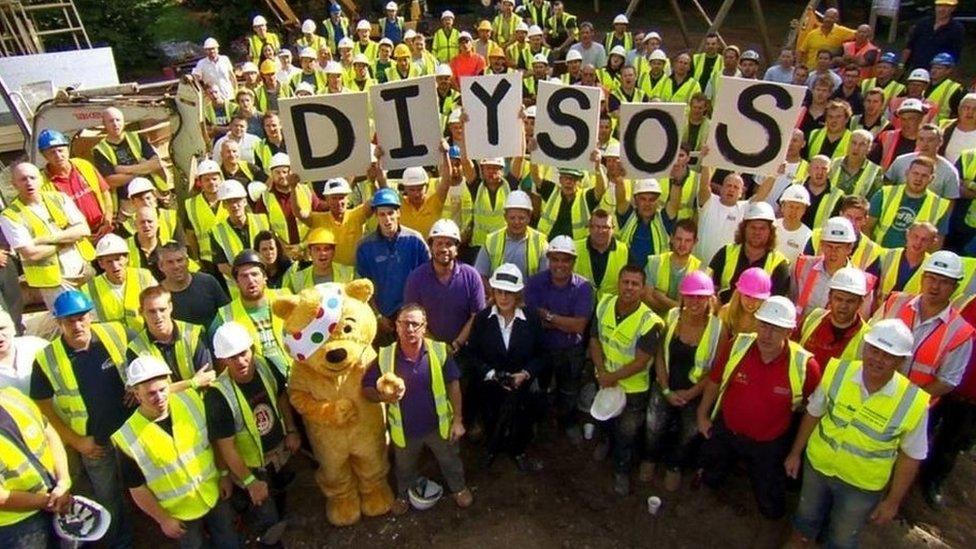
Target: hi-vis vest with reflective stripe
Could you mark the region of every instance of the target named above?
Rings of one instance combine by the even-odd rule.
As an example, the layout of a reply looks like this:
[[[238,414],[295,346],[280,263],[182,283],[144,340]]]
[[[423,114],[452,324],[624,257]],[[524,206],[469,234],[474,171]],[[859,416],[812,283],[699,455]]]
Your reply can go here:
[[[28,285],[35,288],[48,288],[60,286],[61,281],[61,267],[58,253],[55,253],[40,260],[30,261],[22,258],[21,262]],[[17,197],[1,214],[16,224],[24,226],[34,240],[51,235],[48,223],[43,220]],[[67,196],[59,192],[47,192],[41,191],[40,196],[54,226],[62,230],[70,225],[63,209]],[[73,244],[85,261],[93,261],[95,253],[93,246],[86,237]]]
[[[860,385],[853,380],[862,375],[863,364],[859,361],[832,359],[827,366],[821,382],[827,401],[826,409],[809,439],[806,454],[811,466],[828,477],[835,477],[852,486],[869,491],[880,491],[887,485],[898,454],[901,439],[921,422],[929,401],[929,395],[896,371],[892,380],[895,385],[894,394],[889,396],[879,390],[863,399]]]
[[[194,359],[200,341],[203,328],[199,325],[187,323],[177,320],[173,320],[175,341],[174,348],[177,370],[172,373],[174,380],[188,380],[192,378],[196,370]],[[150,337],[148,330],[142,329],[130,340],[128,348],[138,356],[152,356],[166,363],[165,357]]]
[[[574,240],[586,237],[588,233],[588,226],[590,214],[584,190],[578,184],[571,205],[571,222],[572,232],[571,236]],[[556,221],[563,198],[559,185],[556,186],[543,206],[538,224],[538,230],[544,235],[548,235]]]
[[[698,94],[702,93],[701,85],[692,76],[688,76],[681,84],[676,86],[673,76],[667,76],[660,88],[661,100],[666,102],[683,103],[690,104],[691,98]]]
[[[706,326],[697,343],[694,356],[694,364],[689,373],[689,379],[692,383],[696,383],[710,371],[720,343],[722,331],[722,321],[718,316],[710,314]],[[668,310],[662,350],[664,358],[665,372],[670,370],[670,344],[676,333],[680,314],[680,308],[676,307]]]
[[[264,449],[253,411],[235,382],[226,370],[218,376],[213,386],[223,396],[231,411],[235,427],[234,443],[238,452],[248,468],[259,468],[265,466],[265,452],[273,449]],[[264,359],[256,355],[252,358],[255,369],[254,375],[259,378],[274,409],[274,413],[284,431],[284,425],[278,402],[279,387],[270,367]]]
[[[901,94],[905,89],[905,85],[899,82],[895,79],[892,79],[884,86],[882,88],[884,96],[884,104],[887,105],[890,103],[891,99]],[[876,76],[862,81],[862,93],[866,93],[871,89],[878,86],[877,80]]]
[[[248,242],[242,242],[235,231],[230,227],[229,220],[225,219],[216,224],[212,233],[215,238],[217,243],[223,251],[228,263],[232,263],[234,258],[242,251],[246,248],[251,248],[256,236],[260,231],[269,229],[269,224],[267,215],[247,213]]]
[[[664,252],[668,249],[670,238],[665,226],[660,212],[657,212],[648,224],[652,239],[652,251],[651,255],[656,255]],[[627,220],[621,228],[619,238],[632,247],[632,240],[636,233],[638,227],[638,223],[644,223],[634,208]]]
[[[504,179],[495,194],[493,207],[490,197],[490,192],[485,183],[479,184],[472,205],[473,227],[471,242],[471,246],[484,246],[488,234],[505,227],[504,212],[504,204],[512,189]]]
[[[161,245],[171,241],[178,227],[177,211],[171,209],[157,208],[158,231],[159,243]],[[129,235],[134,236],[138,231],[135,224],[135,217],[131,216],[122,221],[122,226]],[[130,254],[130,267],[142,266],[138,264],[133,264],[133,261],[138,261],[138,257],[134,259]]]
[[[865,159],[857,178],[854,182],[849,194],[861,196],[866,198],[870,192],[878,178],[880,171],[880,166],[869,160]],[[843,172],[843,157],[833,161],[828,174],[829,185],[831,189],[840,189],[840,179]]]
[[[801,327],[800,336],[798,343],[804,347],[818,327],[825,321],[829,322],[829,318],[830,310],[822,308],[814,308],[805,317]],[[869,329],[867,322],[862,322],[861,328],[851,339],[842,351],[838,358],[847,359],[855,359],[864,335]]]
[[[142,161],[149,160],[142,157],[142,145],[139,137],[135,132],[124,131],[122,134],[123,141],[128,147],[133,158]],[[98,152],[106,158],[113,167],[118,165],[118,159],[114,147],[108,143],[107,139],[103,139],[94,146],[93,150]],[[161,191],[169,191],[173,189],[173,185],[164,177],[157,173],[152,173],[149,177],[152,181],[157,189]]]
[[[962,183],[976,181],[976,149],[971,149],[961,153],[958,161],[961,166],[960,178]],[[969,208],[966,213],[965,218],[965,223],[971,227],[976,227],[976,201],[972,201]]]
[[[423,76],[421,69],[415,63],[410,62],[406,76],[401,75],[396,64],[395,63],[385,70],[385,74],[388,82],[391,82],[420,77]]]
[[[929,101],[937,105],[939,110],[934,122],[939,123],[945,120],[952,118],[952,112],[951,99],[956,92],[962,88],[961,84],[949,78],[945,78],[941,82],[932,85],[926,96]]]
[[[227,211],[217,202],[215,211],[207,201],[204,195],[200,193],[184,202],[185,210],[193,231],[197,236],[200,260],[212,261],[212,255],[210,234],[216,225],[227,218]]]
[[[255,106],[258,111],[264,113],[269,111],[278,110],[272,108],[269,90],[263,85],[259,85],[255,90]],[[277,94],[275,99],[281,99],[291,97],[292,93],[291,87],[286,82],[277,82],[278,89],[273,91]]]
[[[850,258],[850,262],[856,267],[862,270],[867,270],[870,265],[884,252],[884,249],[868,237],[862,233],[859,237],[857,245]],[[813,255],[820,255],[820,245],[822,233],[822,228],[817,228],[812,230],[810,241],[813,251]]]
[[[609,372],[614,372],[624,367],[636,358],[637,350],[637,340],[657,326],[663,326],[664,321],[641,301],[638,307],[618,324],[616,318],[615,307],[618,297],[614,295],[606,295],[598,304],[596,310],[597,328],[599,339],[604,356],[605,369]],[[646,367],[637,373],[627,378],[619,380],[618,385],[627,393],[640,393],[648,390],[650,385],[649,369]]]
[[[615,45],[621,45],[626,52],[634,49],[633,36],[630,31],[625,31],[622,37],[618,37],[615,32],[611,31],[606,33],[604,44],[605,51],[609,54],[609,53]]]
[[[677,288],[671,288],[670,284],[671,276],[671,260],[673,256],[673,252],[669,251],[659,254],[648,256],[645,268],[647,283],[663,293],[670,296],[673,289],[677,292]],[[689,273],[697,270],[701,267],[701,261],[693,255],[689,255],[687,261],[685,268],[685,273]]]
[[[812,131],[810,135],[810,141],[808,149],[808,160],[812,160],[814,156],[818,155],[826,142],[827,136],[827,128],[819,128]],[[842,158],[847,154],[852,133],[849,129],[845,129],[840,139],[831,156],[831,160]]]
[[[948,322],[938,321],[938,326],[923,340],[916,343],[908,376],[909,380],[921,387],[937,380],[938,372],[946,356],[958,347],[974,337],[974,328],[960,315],[958,311],[950,306]],[[916,317],[916,308],[911,305],[919,299],[916,295],[894,291],[886,301],[883,307],[883,318],[900,318],[909,328],[914,330]]]
[[[285,216],[284,212],[275,194],[269,189],[262,195],[262,199],[267,211],[267,215],[272,229],[283,241],[287,241],[289,233],[288,228],[288,221]],[[300,183],[295,186],[293,191],[296,195],[299,210],[307,215],[311,212],[312,204],[312,192],[307,183]],[[303,223],[297,223],[299,236],[300,240],[304,240],[308,230],[307,226]],[[289,244],[295,244],[298,242],[285,242]]]
[[[346,37],[351,37],[349,27],[349,20],[346,16],[341,15],[337,24],[331,17],[323,21],[322,29],[330,49],[334,56],[337,52],[337,45],[339,40]],[[337,33],[336,29],[337,25],[339,28]]]
[[[787,341],[789,356],[788,370],[791,393],[792,407],[794,411],[799,410],[803,403],[803,387],[805,382],[807,363],[814,355],[793,341]],[[729,357],[724,369],[717,399],[711,414],[713,420],[719,411],[726,391],[735,372],[757,337],[756,333],[740,333],[733,341]]]
[[[259,63],[262,49],[265,44],[271,45],[275,52],[281,50],[281,42],[279,36],[275,33],[267,31],[263,38],[253,33],[247,37],[248,47],[248,51],[251,61],[255,63]]]
[[[304,289],[315,286],[314,277],[314,266],[309,266],[302,269],[298,269],[299,263],[295,262],[291,268],[286,272],[283,278],[282,287],[286,288],[296,295]],[[355,276],[354,268],[348,266],[339,264],[333,261],[331,265],[332,282],[343,283],[352,281]]]
[[[820,277],[825,277],[828,283],[831,275],[823,268],[817,269],[818,266],[822,266],[824,261],[822,256],[814,256],[802,254],[796,258],[792,274],[797,290],[797,294],[794,300],[798,313],[801,314],[810,304],[811,295]],[[870,273],[864,273],[866,280],[866,285],[868,293],[865,299],[869,300],[877,284],[877,278]],[[846,267],[855,267],[849,260]]]
[[[261,355],[262,351],[261,342],[256,326],[244,306],[241,298],[235,298],[229,303],[218,309],[217,316],[221,324],[230,321],[234,321],[245,327],[251,336],[256,355]],[[290,360],[284,349],[284,345],[282,340],[284,332],[284,320],[269,312],[275,339],[281,352],[281,355],[290,366]],[[287,290],[265,289],[264,298],[270,306],[278,295],[287,295]],[[287,380],[289,371],[279,371]]]
[[[924,262],[924,258],[915,268],[912,275],[902,288],[896,288],[897,284],[901,261],[904,255],[905,248],[899,247],[900,248],[885,249],[880,257],[879,266],[879,271],[881,279],[881,287],[879,295],[882,299],[893,291],[897,291],[906,290],[913,281],[916,291],[910,293],[917,293],[920,288],[920,284],[922,272],[921,267]],[[925,254],[926,259],[929,254]]]
[[[308,78],[313,79],[310,83],[314,85],[315,90],[315,94],[324,94],[327,88],[327,80],[325,74],[320,70],[314,68],[311,74],[304,71],[297,72],[289,79],[289,85],[292,89],[292,93],[296,92],[299,85]]]
[[[121,298],[113,289],[105,274],[98,275],[86,284],[84,291],[92,299],[97,322],[122,322],[127,328],[137,331],[143,329],[144,321],[139,312],[140,305],[139,296],[143,289],[156,285],[152,273],[145,269],[127,267]]]
[[[526,277],[538,272],[539,260],[545,252],[548,245],[546,235],[537,230],[527,227],[525,236],[526,242]],[[503,263],[507,229],[503,228],[488,235],[484,248],[490,261],[490,268],[492,272]]]
[[[459,52],[459,43],[460,33],[457,29],[452,27],[450,34],[446,33],[443,28],[438,28],[434,33],[432,39],[432,49],[435,56],[440,63],[449,63]]]
[[[172,517],[181,521],[189,521],[201,518],[213,508],[219,496],[219,476],[212,448],[208,439],[203,399],[194,390],[169,394],[169,413],[172,423],[172,434],[168,433],[137,410],[111,437],[116,447],[136,462],[145,479],[145,485],[165,511]]]
[[[844,191],[836,187],[832,187],[825,191],[826,195],[820,201],[815,212],[813,226],[822,228],[825,224],[827,219],[832,217],[833,213],[845,195]]]
[[[596,290],[596,297],[597,301],[608,295],[616,295],[618,291],[617,285],[620,269],[627,264],[629,251],[627,245],[618,240],[614,240],[615,244],[614,249],[609,254],[603,278]],[[574,269],[576,273],[585,278],[596,287],[587,237],[575,241],[576,249],[578,254]]]
[[[58,337],[36,356],[37,365],[49,381],[53,390],[53,406],[57,414],[74,433],[80,436],[87,436],[88,413],[62,338]],[[120,323],[112,322],[108,323],[92,323],[91,328],[92,338],[102,343],[124,382],[125,351],[128,343],[124,327]]]
[[[881,245],[885,245],[885,236],[894,223],[906,191],[906,184],[888,185],[882,187],[882,214],[874,231],[874,240]],[[927,221],[938,227],[939,220],[948,212],[952,201],[940,197],[931,191],[926,189],[924,198],[915,216],[915,221]]]
[[[98,203],[101,212],[106,213],[110,210],[104,199],[104,193],[101,189],[99,175],[96,169],[92,163],[82,158],[71,158],[69,163],[76,169]],[[58,190],[49,177],[46,169],[41,171],[42,181],[42,191],[46,191],[53,192]]]
[[[28,451],[35,456],[50,477],[46,478],[26,456],[20,445],[14,443],[5,436],[0,436],[0,484],[6,492],[18,491],[34,494],[46,494],[52,486],[48,485],[49,479],[53,479],[55,471],[53,454],[45,434],[46,420],[34,403],[16,388],[7,387],[0,389],[0,407],[9,414],[21,435]],[[36,514],[39,510],[20,510],[0,509],[0,527],[13,525]]]
[[[720,281],[720,291],[725,291],[731,287],[731,282],[737,266],[742,249],[742,244],[730,244],[725,246],[725,255],[723,268]],[[767,252],[763,266],[764,271],[771,275],[780,264],[789,264],[788,260],[782,253],[774,249]]]
[[[431,387],[435,408],[438,418],[438,433],[444,439],[448,439],[450,434],[450,425],[453,418],[453,411],[447,393],[443,375],[443,366],[447,359],[447,346],[441,342],[425,339],[424,344],[428,354],[428,362],[430,371]],[[389,426],[391,439],[397,446],[402,448],[406,446],[406,438],[404,433],[402,413],[398,402],[396,403],[387,403],[387,419]],[[381,374],[395,372],[395,364],[397,343],[380,348],[378,354],[378,364]]]
[[[692,75],[699,83],[703,83],[704,69],[706,57],[706,53],[702,52],[693,54],[693,60]],[[705,84],[699,84],[704,88],[711,79],[717,76],[720,72],[723,64],[721,55],[716,54],[710,75],[704,80]]]
[[[696,204],[699,185],[699,174],[693,170],[688,169],[685,176],[682,180],[680,187],[680,195],[677,215],[675,220],[692,219],[696,214]],[[671,181],[670,177],[665,177],[660,180],[662,191],[659,201],[666,203],[670,199],[671,187]]]

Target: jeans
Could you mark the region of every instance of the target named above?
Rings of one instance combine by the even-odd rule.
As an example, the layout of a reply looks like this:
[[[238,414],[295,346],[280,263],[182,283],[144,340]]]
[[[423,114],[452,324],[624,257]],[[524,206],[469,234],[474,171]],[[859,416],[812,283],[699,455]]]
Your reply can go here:
[[[805,462],[804,466],[802,487],[794,521],[794,526],[799,533],[811,540],[816,539],[827,521],[827,528],[824,543],[824,548],[853,548],[858,546],[858,536],[873,509],[881,499],[882,491],[866,491],[850,485],[836,478],[827,477]]]
[[[52,514],[42,511],[36,513],[25,519],[13,524],[0,527],[0,547],[7,549],[41,549],[46,548],[50,549],[58,547],[58,538],[53,529]]]
[[[929,456],[922,466],[922,481],[939,490],[952,471],[959,454],[967,450],[976,439],[976,403],[970,402],[950,393],[944,397],[932,412],[935,428],[930,430],[932,434],[932,444]]]
[[[236,549],[242,546],[235,528],[235,514],[233,508],[227,500],[219,499],[214,508],[201,518],[191,521],[184,521],[185,533],[179,540],[181,549],[196,549],[206,547],[212,547],[216,549]],[[205,530],[210,534],[209,544],[205,538]]]
[[[567,428],[577,425],[577,404],[582,382],[582,375],[585,358],[585,353],[581,345],[550,352],[548,358],[549,367],[555,380],[556,398],[555,404],[557,417],[560,427]]]
[[[466,487],[462,462],[459,455],[459,447],[457,443],[442,438],[436,429],[430,433],[420,438],[405,437],[405,447],[394,446],[394,465],[398,497],[405,498],[410,488],[418,478],[417,463],[424,447],[430,448],[436,459],[451,493],[457,493],[463,491]]]
[[[637,445],[640,441],[638,435],[645,419],[648,400],[648,391],[637,393],[627,393],[626,398],[626,404],[622,414],[603,423],[604,428],[609,431],[615,474],[629,474],[632,468]]]
[[[133,538],[127,506],[123,498],[123,487],[119,470],[119,463],[115,446],[107,445],[105,454],[101,458],[93,459],[81,455],[82,467],[90,482],[95,500],[106,508],[112,517],[111,524],[101,542],[104,546],[120,548],[133,546]]]
[[[652,461],[663,462],[668,469],[676,469],[686,465],[694,447],[698,434],[696,418],[697,399],[681,407],[672,406],[656,384],[651,391],[647,414],[646,441],[646,453]]]

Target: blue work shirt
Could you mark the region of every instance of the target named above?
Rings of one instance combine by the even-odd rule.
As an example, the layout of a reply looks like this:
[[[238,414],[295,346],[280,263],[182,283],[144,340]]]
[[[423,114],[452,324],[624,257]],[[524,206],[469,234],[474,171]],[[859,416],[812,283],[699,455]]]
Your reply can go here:
[[[371,280],[374,286],[374,298],[378,311],[389,318],[402,305],[405,285],[409,275],[413,270],[431,259],[427,245],[419,233],[411,229],[401,226],[395,236],[391,238],[384,237],[378,229],[361,240],[356,252],[356,275]]]

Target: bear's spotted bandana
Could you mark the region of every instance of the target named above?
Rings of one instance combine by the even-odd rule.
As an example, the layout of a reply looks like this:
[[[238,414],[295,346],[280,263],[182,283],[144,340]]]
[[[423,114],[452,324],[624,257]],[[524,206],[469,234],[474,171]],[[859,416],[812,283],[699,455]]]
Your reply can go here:
[[[321,297],[319,307],[314,319],[299,332],[284,332],[284,346],[289,355],[295,360],[304,361],[313,355],[328,339],[334,330],[340,318],[344,294],[342,285],[333,283],[324,283],[315,286]]]

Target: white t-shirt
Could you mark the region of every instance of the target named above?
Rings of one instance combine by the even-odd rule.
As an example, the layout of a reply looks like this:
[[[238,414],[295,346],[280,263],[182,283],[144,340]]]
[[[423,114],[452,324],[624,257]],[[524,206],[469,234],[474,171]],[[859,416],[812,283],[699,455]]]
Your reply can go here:
[[[699,208],[699,239],[695,249],[695,254],[706,266],[718,250],[734,241],[736,231],[745,214],[749,201],[741,200],[732,206],[726,206],[722,204],[718,195],[712,193],[711,198]]]
[[[0,364],[0,388],[7,387],[13,387],[19,389],[24,395],[29,395],[30,383],[34,360],[37,353],[49,344],[47,340],[33,336],[14,337],[13,344],[14,361],[9,365]]]
[[[0,216],[0,227],[11,249],[16,250],[23,247],[34,245],[34,240],[26,226],[12,221],[5,216]],[[87,264],[78,251],[76,246],[59,246],[58,257],[61,268],[61,275],[68,277],[75,277],[80,275],[84,270]],[[70,225],[87,223],[85,219],[73,201],[66,196],[63,196],[63,212]],[[60,230],[54,224],[46,207],[42,201],[27,207],[45,223],[50,230]]]
[[[764,200],[773,207],[774,212],[778,215],[779,211],[779,198],[788,186],[796,182],[795,177],[797,171],[800,165],[800,162],[791,163],[787,162],[785,166],[785,170],[783,174],[777,176],[770,191]]]
[[[220,90],[222,97],[226,99],[234,97],[233,78],[235,78],[232,64],[228,57],[224,55],[219,55],[216,61],[212,61],[207,57],[200,59],[192,71],[193,76],[198,77],[207,85],[215,86]]]
[[[976,148],[976,130],[966,131],[962,131],[957,128],[952,134],[951,138],[947,144],[944,157],[950,162],[955,164],[962,152],[971,149]]]
[[[791,264],[795,263],[796,258],[802,253],[813,231],[805,225],[801,223],[798,229],[791,231],[785,230],[782,218],[778,218],[773,222],[776,229],[776,244],[777,250],[784,254],[789,260]]]
[[[255,155],[254,150],[256,146],[262,139],[250,133],[245,133],[239,144],[239,152],[241,160],[251,163],[255,163]],[[214,147],[215,154],[219,154],[221,150],[223,142],[231,138],[230,134],[226,134],[215,142]]]

